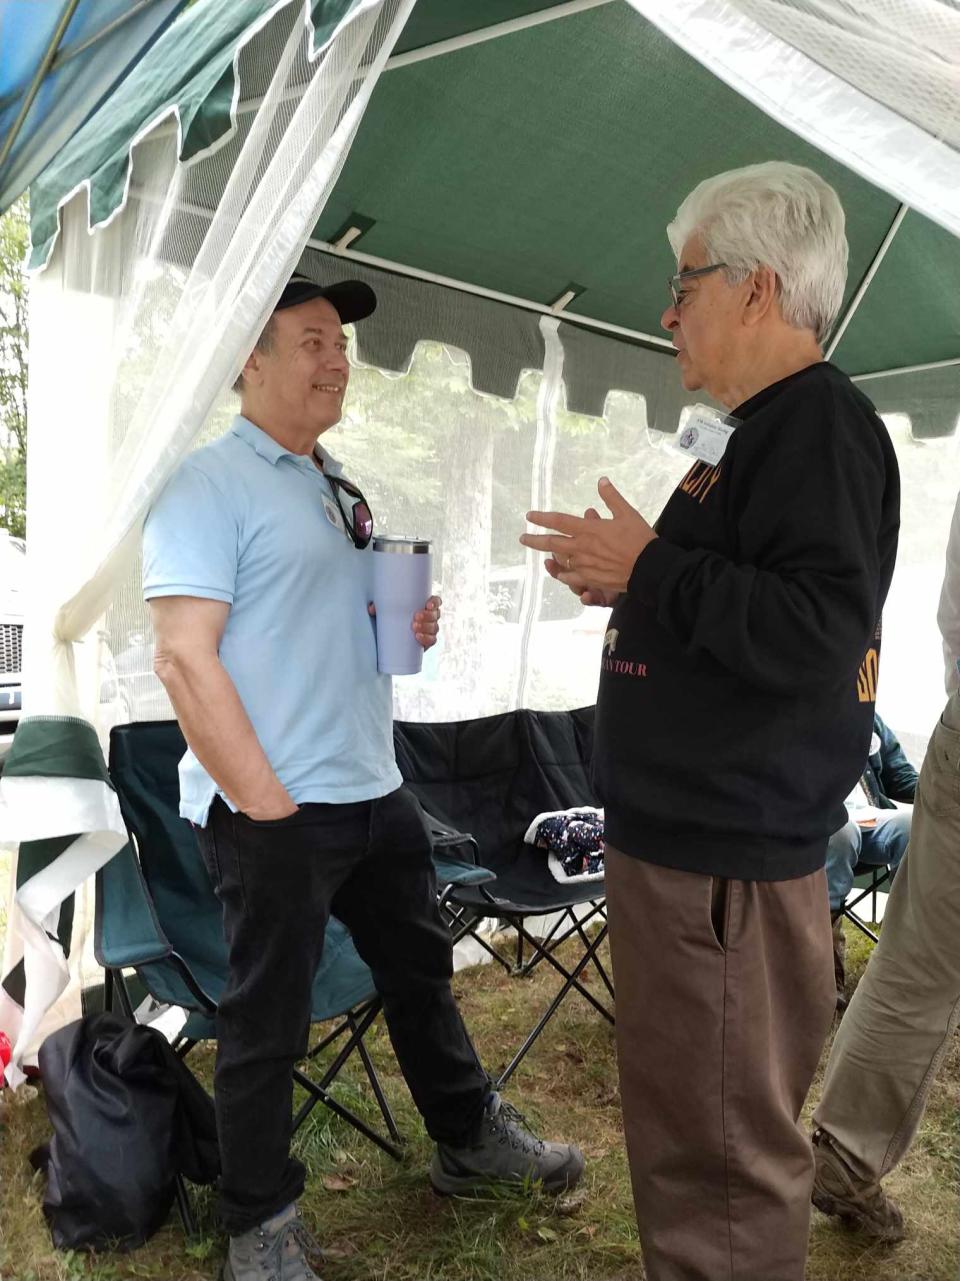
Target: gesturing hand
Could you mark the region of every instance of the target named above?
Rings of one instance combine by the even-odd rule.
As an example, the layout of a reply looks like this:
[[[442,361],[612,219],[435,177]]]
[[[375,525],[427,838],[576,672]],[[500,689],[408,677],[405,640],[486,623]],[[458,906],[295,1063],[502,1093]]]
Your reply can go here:
[[[551,576],[568,586],[587,604],[612,604],[617,594],[626,590],[637,557],[657,535],[639,512],[626,500],[605,476],[598,482],[598,493],[612,514],[612,519],[602,519],[594,509],[588,509],[583,518],[556,512],[528,512],[526,518],[529,523],[557,532],[549,534],[522,534],[520,544],[551,554],[544,565]]]
[[[564,583],[580,600],[586,606],[612,607],[620,593],[590,587],[580,575],[575,573],[566,573],[559,561],[552,556],[548,556],[544,563],[544,567],[549,575],[555,579]],[[599,513],[592,507],[584,510],[584,518],[590,520],[601,520]]]

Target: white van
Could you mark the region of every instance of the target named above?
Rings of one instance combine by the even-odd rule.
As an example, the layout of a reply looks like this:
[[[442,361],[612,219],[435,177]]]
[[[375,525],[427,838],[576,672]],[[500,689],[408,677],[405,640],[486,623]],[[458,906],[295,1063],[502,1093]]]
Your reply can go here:
[[[13,732],[21,714],[21,678],[23,619],[26,558],[24,541],[0,529],[0,739],[8,739]]]

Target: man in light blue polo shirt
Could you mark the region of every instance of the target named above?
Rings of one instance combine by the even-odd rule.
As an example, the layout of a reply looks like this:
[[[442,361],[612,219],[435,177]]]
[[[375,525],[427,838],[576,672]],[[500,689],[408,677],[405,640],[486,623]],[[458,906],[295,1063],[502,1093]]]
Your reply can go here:
[[[303,276],[293,276],[238,380],[242,411],[225,437],[186,458],[148,515],[144,536],[144,595],[150,603],[156,638],[156,666],[190,747],[180,766],[181,814],[197,826],[201,850],[223,906],[231,973],[217,1013],[216,1105],[222,1165],[221,1213],[230,1238],[225,1281],[312,1281],[295,1202],[304,1187],[304,1168],[290,1155],[292,1068],[306,1051],[312,986],[330,913],[344,921],[374,976],[398,1062],[437,1148],[429,1175],[440,1192],[468,1191],[490,1182],[539,1181],[551,1191],[574,1186],[584,1163],[577,1147],[537,1140],[493,1090],[474,1052],[450,989],[451,939],[437,908],[430,838],[393,758],[391,678],[379,674],[369,609],[372,517],[363,496],[316,440],[340,418],[349,372],[342,323],[364,319],[377,305],[371,288],[355,280],[323,288]],[[441,601],[433,596],[411,622],[424,649],[436,642]]]

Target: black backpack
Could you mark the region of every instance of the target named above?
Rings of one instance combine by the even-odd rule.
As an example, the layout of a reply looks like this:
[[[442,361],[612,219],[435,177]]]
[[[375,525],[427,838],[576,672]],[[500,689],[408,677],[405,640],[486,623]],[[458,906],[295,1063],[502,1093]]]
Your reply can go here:
[[[43,1206],[57,1249],[104,1247],[131,1249],[143,1244],[167,1219],[175,1194],[175,1179],[178,1173],[197,1183],[211,1183],[220,1173],[213,1102],[159,1032],[106,1013],[88,1016],[55,1032],[44,1041],[39,1052],[39,1066],[54,1137],[30,1156],[35,1167],[45,1169],[47,1185]]]

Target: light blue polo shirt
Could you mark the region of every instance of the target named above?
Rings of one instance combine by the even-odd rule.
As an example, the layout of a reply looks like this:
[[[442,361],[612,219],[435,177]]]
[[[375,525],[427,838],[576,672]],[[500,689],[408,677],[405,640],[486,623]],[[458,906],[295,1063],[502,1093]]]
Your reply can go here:
[[[143,580],[145,599],[179,595],[223,601],[231,605],[219,655],[237,690],[271,766],[295,802],[352,802],[384,796],[402,784],[393,746],[391,679],[377,672],[374,624],[366,609],[371,598],[372,552],[357,550],[333,515],[332,488],[310,458],[290,453],[251,422],[238,415],[224,437],[188,456],[162,491],[147,518],[144,533]],[[218,787],[189,749],[180,763],[180,814],[202,826]],[[318,448],[329,474],[340,474],[340,465]]]

